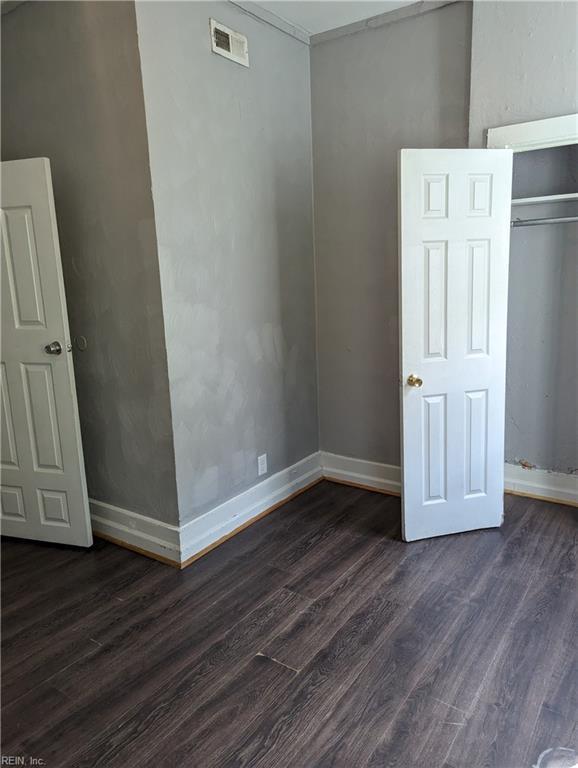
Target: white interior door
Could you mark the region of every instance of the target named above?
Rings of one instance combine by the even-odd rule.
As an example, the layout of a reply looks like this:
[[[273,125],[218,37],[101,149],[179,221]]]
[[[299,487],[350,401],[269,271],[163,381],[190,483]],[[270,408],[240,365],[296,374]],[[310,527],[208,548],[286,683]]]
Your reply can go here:
[[[512,150],[407,150],[400,152],[400,247],[402,470],[403,474],[403,534],[406,541],[481,528],[500,526],[503,515],[504,440],[506,337],[512,161]]]
[[[92,538],[67,315],[49,160],[40,158],[1,163],[2,337],[1,364],[1,531],[5,535],[85,546],[92,545]]]

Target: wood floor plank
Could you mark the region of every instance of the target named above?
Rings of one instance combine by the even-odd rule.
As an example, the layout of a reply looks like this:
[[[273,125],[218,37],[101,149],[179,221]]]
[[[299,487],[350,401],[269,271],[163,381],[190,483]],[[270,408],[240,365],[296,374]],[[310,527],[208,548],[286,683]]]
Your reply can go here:
[[[135,556],[129,558],[119,553],[119,547],[109,548],[103,551],[101,557],[86,562],[81,559],[76,560],[71,564],[58,557],[58,567],[53,575],[34,570],[39,585],[32,589],[27,587],[14,590],[13,599],[3,603],[3,624],[2,641],[5,648],[8,640],[18,633],[39,623],[53,612],[55,608],[74,611],[79,605],[84,605],[88,610],[94,600],[104,595],[110,599],[114,596],[129,595],[134,583],[140,578],[144,578],[154,570],[155,563],[147,558]],[[68,584],[61,577],[62,569],[66,569]],[[70,589],[73,582],[75,589]]]
[[[119,553],[112,552],[105,542],[96,538],[89,549],[45,542],[38,542],[19,539],[2,537],[0,544],[0,565],[3,571],[2,578],[3,590],[10,594],[13,585],[18,586],[29,575],[30,558],[34,558],[35,572],[40,575],[54,573],[65,564],[69,567],[73,567],[79,562],[83,568],[90,568],[91,565],[100,563],[104,559],[111,557],[123,559]]]
[[[379,494],[375,494],[364,510],[355,514],[355,518],[350,525],[338,526],[334,536],[309,550],[307,554],[295,562],[291,568],[292,576],[287,583],[288,588],[314,599],[320,596],[376,544],[385,547],[387,542],[392,539],[399,540],[399,503],[397,499]]]
[[[360,496],[363,492],[353,488],[348,488],[348,493],[342,496],[331,487],[332,494],[336,496],[337,500],[323,510],[325,514],[321,519],[321,525],[317,525],[306,535],[290,540],[281,552],[276,553],[274,562],[276,566],[293,574],[298,572],[299,564],[312,552],[317,553],[319,547],[322,547],[333,540],[335,536],[346,531],[351,535],[355,535],[359,530],[357,519]]]
[[[509,578],[528,578],[538,567],[546,573],[563,573],[569,577],[572,572],[572,566],[575,562],[576,540],[576,532],[578,528],[578,510],[560,505],[551,504],[547,505],[534,499],[524,500],[525,513],[517,524],[507,547],[496,561],[494,569]]]
[[[294,614],[303,610],[308,604],[309,600],[283,588],[272,595],[242,621],[235,625],[216,643],[209,647],[196,663],[183,671],[178,680],[156,692],[154,702],[145,702],[135,707],[123,721],[106,730],[85,748],[81,759],[74,759],[71,763],[80,768],[119,765],[125,765],[128,758],[141,763],[147,759],[152,746],[162,739],[167,739],[180,724],[185,716],[213,696],[255,655],[259,643],[266,640],[284,626]],[[141,739],[142,733],[146,733],[147,741]],[[66,759],[62,764],[63,768],[70,763]]]
[[[262,649],[263,653],[296,669],[303,669],[321,651],[325,648],[336,633],[359,609],[366,602],[378,592],[386,591],[391,600],[409,604],[417,599],[428,583],[423,579],[425,572],[434,572],[437,556],[424,558],[424,551],[433,546],[431,541],[417,542],[410,547],[398,540],[388,542],[394,546],[384,548],[377,542],[373,548],[316,600],[281,633]]]
[[[372,549],[365,558],[360,558],[353,568],[349,569],[329,590],[316,600],[283,631],[261,649],[263,653],[269,657],[296,669],[301,669],[307,665],[315,655],[324,648],[339,629],[359,610],[359,606],[368,600],[391,576],[405,556],[399,548],[395,555],[387,556],[379,551],[377,558]],[[409,580],[414,576],[404,571]]]
[[[297,673],[292,670],[261,655],[257,655],[201,706],[190,713],[177,728],[159,742],[146,758],[147,764],[178,768],[183,765],[200,766],[218,764],[235,740],[282,699],[284,692]]]
[[[183,672],[212,644],[216,642],[264,600],[282,586],[285,576],[282,572],[267,566],[255,569],[256,579],[242,581],[200,612],[189,611],[181,600],[179,609],[166,623],[149,617],[143,622],[131,622],[118,633],[113,634],[114,639],[100,647],[86,664],[83,659],[52,678],[50,683],[67,695],[71,701],[57,713],[56,724],[41,722],[23,743],[29,754],[36,754],[42,745],[49,741],[49,753],[54,760],[61,749],[73,753],[82,742],[86,742],[105,729],[111,721],[117,724],[133,708],[147,699],[152,700],[160,688],[175,683]],[[53,755],[53,746],[59,750]]]
[[[529,768],[545,750],[555,747],[575,748],[576,677],[575,608],[577,509],[506,495],[503,527],[407,544],[399,537],[400,499],[323,481],[180,572],[98,539],[90,550],[12,540],[1,541],[3,681],[2,755],[42,758],[47,768],[133,768],[150,765],[156,768],[325,768]]]
[[[474,557],[460,558],[462,567],[455,583],[466,591],[468,570],[463,568],[464,563],[469,563],[469,572],[476,569],[481,577],[473,580],[469,607],[461,619],[454,624],[440,652],[433,653],[426,673],[410,693],[393,721],[384,724],[383,734],[368,762],[370,767],[404,765],[404,761],[417,765],[434,765],[449,751],[477,697],[485,677],[504,641],[505,636],[528,589],[527,580],[515,580],[501,568],[504,563],[518,562],[511,554],[520,555],[520,538],[518,534],[525,521],[525,514],[520,514],[501,530],[467,534],[483,545],[474,549]]]
[[[126,635],[132,636],[152,618],[162,618],[163,612],[178,621],[180,608],[198,611],[227,592],[227,586],[237,585],[241,579],[226,571],[229,580],[218,580],[210,570],[200,581],[200,588],[191,589],[189,576],[150,560],[144,578],[140,570],[141,557],[133,554],[125,567],[110,584],[105,578],[101,595],[90,595],[90,600],[81,592],[81,597],[60,607],[58,602],[52,601],[52,611],[44,620],[30,624],[25,621],[25,628],[8,641],[3,650],[3,672],[2,688],[5,703],[9,703],[78,660],[95,656],[94,664],[98,667],[99,647],[107,642],[122,641]],[[165,625],[170,626],[170,618]]]
[[[413,688],[395,717],[382,723],[382,736],[376,741],[376,748],[366,764],[372,768],[382,768],[407,765],[433,765],[447,754],[459,729],[464,726],[466,716],[475,701],[486,674],[500,648],[506,633],[527,590],[527,585],[495,577],[490,572],[481,590],[479,589],[460,618],[454,623],[444,641],[430,654],[425,672]]]
[[[448,605],[432,615],[443,617],[438,626],[430,618],[431,630],[424,636],[422,632],[427,623],[423,618],[431,608],[429,592],[423,595],[401,625],[391,637],[375,643],[381,651],[367,663],[367,669],[351,682],[341,701],[320,726],[318,722],[312,748],[302,749],[299,760],[318,760],[320,765],[347,764],[361,765],[372,755],[368,745],[375,744],[387,723],[402,705],[408,692],[418,679],[415,675],[423,672],[431,658],[431,645],[434,640],[433,634],[438,628],[441,637],[448,633],[452,624],[464,609],[466,602],[457,602],[454,615],[449,608],[459,596],[464,599],[475,593],[481,572],[489,572],[494,558],[516,530],[515,525],[506,532],[478,532],[465,534],[458,537],[443,537],[434,544],[441,562],[445,562],[446,575],[452,564],[459,564],[459,571],[451,580],[451,586],[442,582],[436,587],[441,591],[437,601],[443,601],[441,594],[447,595]],[[423,638],[426,655],[421,657],[413,645]],[[376,691],[375,681],[391,681],[386,695],[379,686]],[[407,661],[402,654],[406,646],[416,654]],[[284,757],[276,751],[273,757],[282,761]],[[430,573],[428,591],[431,587],[432,572]],[[388,584],[390,595],[394,584]],[[410,591],[406,587],[404,591],[409,597]],[[393,670],[395,678],[388,677]]]
[[[463,612],[465,607],[461,594],[455,593],[444,584],[433,582],[392,634],[375,644],[371,657],[357,676],[350,682],[333,708],[325,714],[298,753],[294,751],[288,760],[286,744],[279,766],[305,767],[315,759],[317,766],[343,765],[348,764],[358,766],[366,764],[373,747],[383,732],[384,725],[395,716],[405,699],[407,690],[411,690],[423,672],[429,660],[432,649],[437,647],[447,635],[451,626]]]
[[[533,728],[542,706],[546,687],[558,662],[561,638],[572,616],[574,593],[570,586],[570,580],[562,576],[548,582],[537,579],[520,607],[514,623],[508,631],[499,656],[485,680],[477,702],[455,741],[447,759],[448,763],[456,768],[466,765],[476,768],[501,768],[515,764],[526,751],[533,734]]]
[[[355,506],[359,493],[358,489],[346,488],[347,492],[330,483],[321,483],[313,487],[304,495],[297,498],[228,541],[215,551],[251,562],[255,559],[286,570],[289,575],[288,580],[309,562],[306,557],[313,555],[315,561],[317,544],[333,542],[339,534],[355,538],[361,531],[360,526],[368,515],[365,504],[359,511]],[[290,509],[290,513],[286,515],[286,507]],[[365,533],[370,531],[366,524]]]
[[[34,730],[38,722],[42,721],[49,715],[60,710],[65,707],[70,705],[70,700],[60,691],[48,684],[35,687],[32,691],[20,698],[17,705],[3,706],[1,711],[2,735],[2,753],[11,755],[22,754],[29,754],[21,748],[21,742],[25,739],[27,734]]]
[[[257,557],[278,566],[275,558],[286,548],[295,546],[302,538],[306,539],[314,531],[322,527],[336,516],[347,503],[348,497],[343,497],[336,493],[329,483],[319,483],[305,492],[229,539],[191,567],[196,568],[197,564],[217,554],[225,559],[236,557]]]
[[[303,745],[322,719],[325,712],[332,707],[334,698],[339,696],[342,688],[365,662],[369,646],[391,626],[397,624],[398,616],[404,612],[402,606],[388,599],[382,594],[377,594],[352,617],[331,640],[327,647],[317,655],[314,661],[287,689],[284,703],[274,708],[255,727],[240,735],[238,741],[230,745],[227,751],[215,765],[224,766],[252,766],[261,763],[273,765],[284,764],[279,756],[283,754],[286,746],[292,756],[297,745]]]
[[[316,737],[323,725],[327,723],[342,695],[352,684],[376,651],[384,646],[389,635],[393,634],[411,612],[413,602],[404,605],[392,598],[392,583],[387,583],[369,600],[340,629],[287,690],[285,704],[272,712],[266,720],[251,734],[247,734],[243,743],[224,764],[228,766],[250,765],[255,768],[267,765],[289,766],[312,762],[311,754],[306,751],[307,744]],[[445,586],[430,585],[417,604],[426,606],[443,595],[444,604],[452,600]],[[342,734],[338,727],[334,734]]]
[[[19,628],[17,619],[12,623],[11,631],[2,636],[3,669],[5,673],[34,656],[46,645],[49,638],[52,643],[60,633],[71,634],[87,634],[79,631],[92,625],[97,627],[102,615],[112,607],[132,598],[143,587],[149,588],[157,582],[165,577],[166,570],[161,566],[157,569],[146,568],[143,572],[136,558],[119,569],[117,563],[111,572],[104,571],[101,585],[97,583],[91,591],[78,590],[77,597],[61,603],[58,598],[46,599],[42,610],[24,609],[25,619]]]
[[[83,635],[62,638],[62,642],[52,644],[42,657],[31,656],[24,662],[13,667],[3,675],[2,684],[2,698],[5,706],[10,705],[63,670],[80,661],[90,659],[98,653],[99,645],[87,637]]]
[[[576,630],[578,626],[578,616],[576,611],[562,642],[562,649],[557,658],[550,681],[545,691],[544,699],[537,718],[525,757],[525,762],[529,765],[536,765],[540,756],[548,750],[562,748],[575,751],[578,756],[577,728],[578,708],[578,665],[576,659]]]

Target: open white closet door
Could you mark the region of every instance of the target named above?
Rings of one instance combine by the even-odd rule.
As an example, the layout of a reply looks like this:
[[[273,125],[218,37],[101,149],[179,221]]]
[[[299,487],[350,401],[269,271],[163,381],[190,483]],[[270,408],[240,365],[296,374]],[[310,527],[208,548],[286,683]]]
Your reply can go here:
[[[41,158],[1,163],[2,337],[1,364],[1,532],[5,535],[85,546],[92,545],[92,538],[65,297],[49,161]]]
[[[401,399],[403,536],[406,541],[501,525],[503,515],[506,334],[512,167],[512,150],[405,150],[400,153],[400,213]]]

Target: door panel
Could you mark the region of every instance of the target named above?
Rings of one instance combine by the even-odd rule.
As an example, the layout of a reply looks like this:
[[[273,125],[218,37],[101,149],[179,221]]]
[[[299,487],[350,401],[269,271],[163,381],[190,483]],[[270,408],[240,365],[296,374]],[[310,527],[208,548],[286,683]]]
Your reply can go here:
[[[466,498],[475,495],[485,494],[487,485],[486,481],[487,473],[487,390],[465,392],[466,411],[465,418],[466,437],[465,442],[466,449],[465,478],[465,492]]]
[[[442,359],[446,358],[447,336],[447,242],[442,242],[424,243],[424,265],[425,269],[424,304],[424,314],[425,318],[424,331],[424,346],[426,359]]]
[[[59,491],[51,491],[38,489],[38,498],[42,523],[45,525],[59,525],[70,526],[70,522],[68,508],[67,493]]]
[[[22,488],[2,485],[1,490],[2,517],[19,523],[26,520],[22,490]]]
[[[1,163],[2,329],[1,398],[2,473],[0,523],[2,533],[11,536],[89,546],[92,540],[72,359],[49,163],[45,158]],[[57,340],[62,350],[60,354],[47,354],[45,346]]]
[[[26,407],[26,418],[29,426],[30,444],[32,450],[33,466],[36,471],[40,470],[54,472],[63,472],[61,452],[60,433],[57,417],[51,364],[22,364],[21,369],[23,384],[23,390]]]
[[[10,397],[6,377],[6,367],[4,361],[0,365],[0,393],[2,410],[0,415],[1,431],[1,451],[0,458],[2,467],[11,468],[18,468],[18,460],[15,435]]]
[[[27,207],[19,208],[5,208],[2,220],[2,233],[6,256],[8,286],[10,290],[10,301],[13,317],[13,323],[16,328],[27,326],[38,326],[45,327],[45,320],[33,226],[31,209]]]
[[[446,462],[446,395],[434,395],[423,397],[423,427],[424,453],[423,457],[424,485],[424,504],[437,503],[446,499],[446,485],[447,481]]]
[[[402,150],[400,162],[400,222],[401,386],[404,538],[408,540],[500,525],[503,511],[503,475],[506,329],[512,154],[509,150]]]
[[[490,309],[489,305],[490,269],[490,243],[486,240],[468,241],[467,245],[468,259],[468,339],[467,356],[489,354],[489,327]]]

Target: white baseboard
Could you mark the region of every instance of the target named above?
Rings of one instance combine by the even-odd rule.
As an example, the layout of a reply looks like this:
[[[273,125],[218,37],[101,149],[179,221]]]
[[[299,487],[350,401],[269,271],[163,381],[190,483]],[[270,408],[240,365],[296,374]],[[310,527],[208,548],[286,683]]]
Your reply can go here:
[[[281,471],[180,527],[160,522],[148,517],[90,498],[90,504],[93,532],[178,564],[184,563],[228,536],[274,506],[281,504],[294,494],[321,478],[354,484],[389,493],[401,494],[401,471],[399,466],[391,465],[342,456],[326,452],[317,452]],[[529,470],[517,465],[505,464],[505,490],[522,494],[576,505],[578,501],[578,476],[555,473],[542,470]]]
[[[130,547],[134,547],[169,560],[176,563],[180,563],[180,527],[158,521],[151,518],[101,501],[89,499],[92,526],[93,532],[106,538],[111,538]]]
[[[574,475],[558,473],[537,469],[527,469],[521,466],[505,463],[505,490],[517,493],[574,505],[578,505],[578,476]]]
[[[401,493],[401,471],[399,466],[385,464],[346,457],[321,451],[321,461],[323,477],[365,486],[377,490],[395,493]],[[543,498],[562,503],[578,504],[578,476],[535,469],[526,469],[522,466],[505,463],[505,491]]]
[[[110,538],[131,548],[136,548],[180,565],[276,505],[286,500],[295,493],[321,478],[319,453],[315,453],[293,465],[267,478],[258,484],[180,527],[157,521],[149,517],[96,500],[89,499],[93,532]]]
[[[181,527],[181,561],[184,562],[242,526],[272,507],[282,502],[303,488],[321,478],[321,472],[318,453],[314,453],[288,468],[277,473]]]
[[[347,457],[321,451],[321,464],[323,477],[365,486],[370,488],[395,494],[401,494],[401,471],[399,466],[391,465]]]

